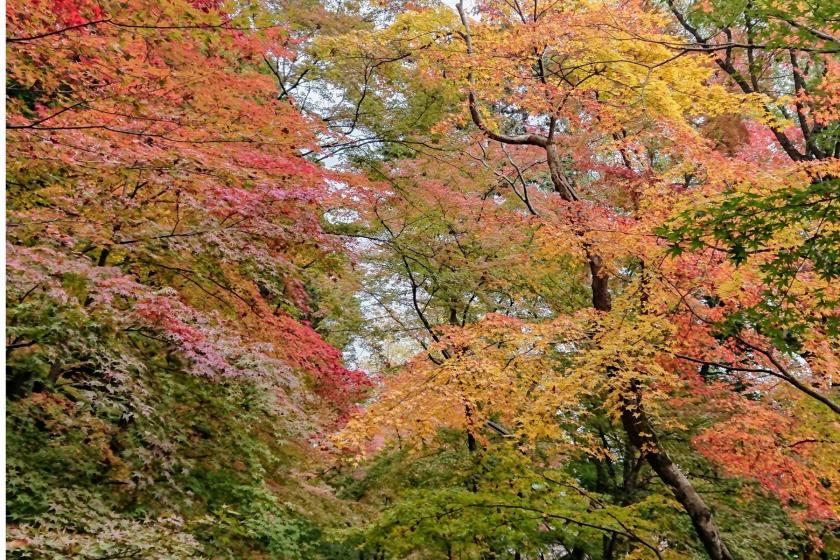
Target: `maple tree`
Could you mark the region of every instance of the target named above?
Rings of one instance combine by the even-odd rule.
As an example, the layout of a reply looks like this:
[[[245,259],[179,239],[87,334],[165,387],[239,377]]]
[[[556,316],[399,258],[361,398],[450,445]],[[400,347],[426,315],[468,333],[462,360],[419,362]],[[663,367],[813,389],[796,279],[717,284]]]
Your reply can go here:
[[[830,109],[833,78],[820,70],[807,100],[797,56],[804,52],[815,56],[813,68],[831,68],[831,38],[822,23],[783,22],[817,44],[803,44],[757,24],[749,6],[743,43],[729,28],[696,36],[684,39],[677,30],[698,31],[675,5],[658,12],[628,3],[563,6],[486,1],[477,5],[475,19],[459,3],[456,12],[440,5],[400,15],[386,29],[325,40],[325,45],[344,44],[346,58],[366,60],[365,68],[398,63],[381,73],[384,96],[398,88],[390,82],[405,73],[405,83],[429,82],[428,91],[461,90],[463,103],[431,128],[423,143],[410,136],[420,154],[439,149],[430,165],[459,165],[445,152],[456,149],[486,162],[508,188],[499,204],[522,203],[520,211],[531,215],[555,245],[530,247],[537,254],[564,253],[590,270],[591,310],[542,309],[525,322],[497,319],[481,310],[474,326],[440,319],[437,330],[416,309],[434,344],[390,381],[380,399],[340,439],[353,448],[384,429],[404,440],[412,432],[426,442],[443,425],[467,430],[471,442],[488,431],[532,443],[564,441],[563,417],[576,419],[571,429],[580,430],[588,399],[615,421],[688,514],[705,551],[713,558],[733,557],[706,500],[672,458],[656,432],[681,429],[668,415],[675,402],[709,398],[710,387],[732,407],[718,418],[723,431],[713,427],[693,440],[699,451],[735,475],[750,476],[762,456],[771,475],[757,480],[797,512],[796,519],[832,523],[831,470],[823,460],[837,448],[833,437],[816,436],[836,431],[832,375],[836,368],[836,296],[831,282],[836,246],[832,205],[835,180]],[[797,428],[812,433],[798,442],[748,440],[741,436],[771,422],[765,416],[733,414],[741,400],[786,406],[791,419],[806,397],[827,406]],[[775,64],[791,71],[795,99],[786,98],[759,74]],[[344,85],[359,100],[355,115],[379,111],[357,80]],[[680,208],[705,207],[675,231],[661,225]],[[696,240],[690,253],[670,257],[656,234],[679,246],[687,235]],[[696,16],[731,21],[724,6],[693,7]],[[742,65],[753,65],[755,86],[741,87]],[[480,227],[481,235],[508,235],[499,223]],[[705,200],[722,190],[726,202],[719,208]],[[715,240],[731,241],[732,265]],[[763,256],[744,264],[743,245]],[[792,118],[804,131],[800,138],[784,124]],[[816,232],[803,244],[798,236],[804,227]],[[754,448],[741,459],[728,448]],[[790,63],[780,62],[776,49],[788,51]],[[416,292],[410,265],[404,278]],[[769,161],[777,166],[761,171],[756,164]],[[732,197],[725,191],[733,186],[745,195]],[[826,163],[788,165],[812,158]],[[776,321],[758,321],[770,309]],[[594,442],[592,457],[607,452]],[[762,198],[754,189],[781,193]],[[522,311],[513,306],[505,313],[515,317]],[[529,186],[541,194],[525,199]],[[782,307],[775,289],[785,290]],[[692,56],[719,52],[721,57]]]
[[[306,439],[341,421],[370,384],[366,374],[344,367],[341,330],[353,320],[346,283],[347,256],[322,230],[325,212],[351,193],[331,186],[346,179],[304,159],[301,154],[315,148],[316,126],[278,96],[275,79],[265,66],[264,57],[293,58],[288,23],[256,5],[222,6],[220,2],[97,2],[55,1],[9,3],[7,11],[7,275],[7,389],[10,400],[9,522],[14,557],[109,557],[113,554],[179,558],[201,554],[203,546],[216,547],[208,554],[248,555],[247,550],[306,557],[306,539],[318,539],[304,499],[280,500],[270,486],[290,468],[306,469]],[[292,492],[307,493],[301,477],[289,483]]]

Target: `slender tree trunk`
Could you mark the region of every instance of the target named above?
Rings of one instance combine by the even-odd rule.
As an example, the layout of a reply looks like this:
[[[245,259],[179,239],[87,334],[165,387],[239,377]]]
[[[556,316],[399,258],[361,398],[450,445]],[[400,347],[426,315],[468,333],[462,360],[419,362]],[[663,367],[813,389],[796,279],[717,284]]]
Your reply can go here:
[[[592,304],[594,308],[602,311],[611,309],[611,297],[608,284],[608,278],[604,269],[603,261],[601,257],[587,249],[587,254],[591,275]]]
[[[550,175],[555,191],[559,193],[564,200],[571,201],[580,200],[573,185],[566,175],[555,146],[553,143],[548,143],[545,148]]]
[[[652,430],[643,407],[638,387],[634,387],[634,394],[622,411],[622,423],[633,445],[641,450],[649,464],[663,482],[669,487],[676,498],[686,511],[691,519],[696,532],[710,558],[717,560],[731,560],[732,557],[721,537],[720,533],[709,508],[688,479],[666,453]]]

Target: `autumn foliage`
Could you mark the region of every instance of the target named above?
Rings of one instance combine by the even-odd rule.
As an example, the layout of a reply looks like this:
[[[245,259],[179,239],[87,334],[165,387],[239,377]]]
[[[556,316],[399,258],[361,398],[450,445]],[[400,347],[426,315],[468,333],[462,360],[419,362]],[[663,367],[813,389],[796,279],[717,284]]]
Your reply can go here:
[[[517,2],[313,2],[18,0],[7,5],[7,360],[9,549],[13,558],[698,558],[834,558],[838,553],[840,366],[840,65],[836,7],[773,0]]]
[[[122,501],[143,491],[143,477],[189,469],[172,450],[194,438],[196,426],[179,435],[168,429],[145,457],[120,438],[150,437],[146,424],[171,423],[190,410],[168,410],[161,378],[186,374],[202,379],[198,383],[261,394],[239,405],[264,411],[262,416],[220,427],[260,438],[258,423],[307,439],[342,420],[370,384],[368,375],[346,368],[340,352],[316,328],[332,322],[330,304],[317,291],[336,290],[328,298],[342,299],[339,280],[347,263],[340,246],[322,232],[322,213],[343,196],[330,186],[341,177],[302,158],[303,150],[315,150],[317,126],[277,96],[275,81],[260,68],[264,56],[291,57],[287,27],[278,21],[253,32],[246,20],[223,10],[219,2],[104,2],[42,1],[9,3],[7,14],[7,220],[7,345],[9,406],[22,425],[35,418],[77,426],[83,416],[103,425],[86,428],[102,440],[106,478],[126,487],[112,496]],[[67,530],[60,522],[27,526],[41,507],[57,508],[67,497],[58,495],[30,513],[18,506],[10,527],[24,553],[98,557],[109,550],[104,543],[63,544],[52,530]],[[136,531],[174,532],[176,543],[125,543],[153,557],[182,557],[192,538],[179,520],[142,523]],[[172,378],[180,392],[193,382]],[[258,461],[246,468],[255,477]],[[78,482],[66,491],[85,490]]]

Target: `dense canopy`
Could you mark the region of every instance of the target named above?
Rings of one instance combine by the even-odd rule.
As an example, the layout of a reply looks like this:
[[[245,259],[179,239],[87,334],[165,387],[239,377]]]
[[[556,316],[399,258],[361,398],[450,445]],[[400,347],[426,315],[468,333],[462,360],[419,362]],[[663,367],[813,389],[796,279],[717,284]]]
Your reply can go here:
[[[9,0],[6,15],[6,542],[8,558],[609,560],[645,558],[782,559],[840,558],[840,6],[830,1],[758,0],[419,0]]]

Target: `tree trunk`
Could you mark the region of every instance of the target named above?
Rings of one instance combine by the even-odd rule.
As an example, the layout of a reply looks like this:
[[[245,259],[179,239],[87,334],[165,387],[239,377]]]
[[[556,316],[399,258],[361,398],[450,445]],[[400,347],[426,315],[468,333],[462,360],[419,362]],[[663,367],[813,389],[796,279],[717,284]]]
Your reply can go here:
[[[608,278],[605,272],[602,258],[598,255],[593,253],[587,249],[587,254],[591,275],[592,304],[595,309],[608,312],[611,308],[611,296],[609,292],[608,282]]]
[[[553,143],[548,143],[545,148],[550,175],[555,190],[565,201],[575,201],[579,199],[575,189],[571,182],[567,177],[564,170],[555,146]]]
[[[660,478],[671,490],[677,500],[683,507],[691,519],[696,532],[710,558],[714,560],[732,560],[709,508],[688,479],[663,449],[647,419],[638,391],[638,387],[634,387],[634,396],[631,402],[627,402],[622,411],[622,422],[630,440],[644,455],[648,463]]]

